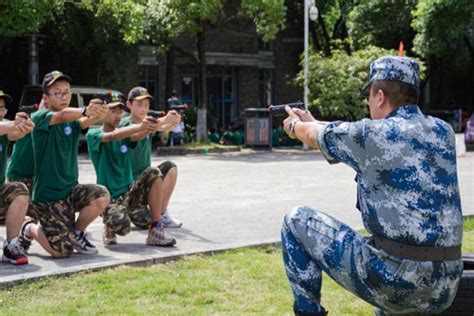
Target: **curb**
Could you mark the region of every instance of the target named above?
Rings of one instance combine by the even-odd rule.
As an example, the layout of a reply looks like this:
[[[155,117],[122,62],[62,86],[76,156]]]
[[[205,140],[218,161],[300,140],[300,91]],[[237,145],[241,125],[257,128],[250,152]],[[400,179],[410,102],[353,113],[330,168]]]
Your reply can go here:
[[[156,147],[155,154],[159,156],[164,156],[185,155],[191,154],[206,155],[212,152],[212,154],[219,153],[240,152],[242,147],[236,146],[230,146],[228,147],[202,147],[198,148],[186,147]]]
[[[76,266],[68,271],[62,272],[53,272],[46,275],[35,275],[22,279],[0,282],[0,289],[2,290],[23,284],[46,278],[61,276],[69,277],[81,273],[90,273],[123,266],[140,267],[145,267],[179,260],[184,257],[200,255],[208,256],[233,250],[248,248],[255,248],[275,246],[278,246],[282,243],[279,241],[271,240],[267,241],[247,244],[236,244],[220,248],[201,250],[197,250],[164,257],[150,257],[150,256],[143,258],[131,260],[124,260],[120,262],[104,265],[101,263],[95,263],[85,267]]]

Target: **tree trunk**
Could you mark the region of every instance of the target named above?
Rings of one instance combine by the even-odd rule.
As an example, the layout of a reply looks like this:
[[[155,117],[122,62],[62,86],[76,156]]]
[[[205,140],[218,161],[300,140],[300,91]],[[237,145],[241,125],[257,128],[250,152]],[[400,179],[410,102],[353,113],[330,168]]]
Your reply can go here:
[[[320,13],[318,16],[318,24],[321,26],[324,42],[325,45],[321,45],[324,47],[325,56],[329,56],[331,55],[330,38],[325,24],[324,19]]]
[[[196,137],[197,141],[207,141],[207,102],[208,104],[207,95],[207,75],[206,42],[206,29],[207,27],[206,22],[201,22],[201,31],[197,35],[197,42],[199,65],[199,92],[200,90],[199,99],[200,101],[197,115],[196,130]]]
[[[470,54],[471,61],[470,70],[471,68],[470,74],[471,74],[470,78],[470,82],[469,86],[472,87],[474,84],[474,50],[473,46],[470,41],[469,38],[465,37],[463,39],[467,47]],[[469,92],[468,96],[469,110],[474,110],[473,98],[473,94]]]
[[[315,25],[310,25],[313,27],[309,27],[310,32],[312,40],[312,46],[314,51],[321,51],[322,49],[321,45],[319,41],[318,36],[317,34]]]
[[[172,92],[173,89],[178,87],[174,87],[174,75],[175,57],[175,53],[174,46],[171,46],[166,55],[166,74],[165,95],[164,101],[165,103],[165,110],[169,110],[168,109],[167,99],[171,96]]]

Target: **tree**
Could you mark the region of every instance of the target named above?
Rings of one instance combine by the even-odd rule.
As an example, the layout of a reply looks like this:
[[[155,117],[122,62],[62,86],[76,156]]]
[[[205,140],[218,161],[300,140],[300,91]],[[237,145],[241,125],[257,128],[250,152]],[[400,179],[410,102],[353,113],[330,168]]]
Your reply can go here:
[[[466,49],[468,53],[470,81],[469,87],[474,86],[474,45],[473,41],[474,23],[474,2],[470,0],[420,0],[417,5],[416,9],[413,13],[414,18],[412,24],[413,27],[417,33],[414,40],[414,50],[419,54],[426,57],[429,64],[432,68],[437,64],[441,65],[441,79],[443,73],[443,58],[450,60],[457,59],[459,64],[464,64],[462,68],[466,69],[465,62],[459,60],[463,58],[462,53],[462,46]],[[469,102],[472,109],[473,104],[472,93],[469,93]],[[439,87],[437,91],[443,91]],[[443,83],[440,79],[440,86]]]
[[[343,49],[334,49],[331,56],[326,57],[323,52],[311,52],[308,65],[309,71],[309,97],[311,101],[311,110],[328,119],[343,119],[356,120],[364,117],[367,113],[367,102],[360,94],[368,79],[369,68],[372,61],[384,55],[392,55],[396,52],[372,46],[368,46],[367,48],[353,52],[349,54]],[[304,74],[301,70],[296,80],[298,84],[302,85],[304,80]]]
[[[225,6],[230,0],[127,0],[118,2],[109,0],[88,1],[89,4],[97,8],[98,15],[112,13],[117,20],[126,41],[132,43],[144,41],[156,44],[161,51],[167,51],[174,41],[180,34],[187,32],[192,35],[196,43],[197,56],[190,54],[186,54],[198,65],[199,73],[199,99],[196,134],[198,141],[207,140],[207,128],[206,124],[207,110],[207,82],[206,37],[208,29],[216,26],[219,22],[233,17],[226,16]],[[285,11],[284,0],[242,0],[238,17],[250,17],[255,24],[257,33],[265,41],[274,39],[277,32],[285,26]]]
[[[17,0],[13,1],[9,0],[0,0],[1,15],[0,24],[0,36],[7,37],[15,37],[30,33],[37,33],[43,24],[53,19],[53,14],[62,10],[64,3],[62,0],[39,0],[35,1],[27,0]]]
[[[413,39],[415,33],[411,26],[412,18],[411,11],[416,7],[416,1],[396,0],[391,1],[381,0],[367,0],[358,2],[350,13],[348,23],[349,33],[355,49],[363,48],[368,45],[373,45],[389,49],[393,49],[397,48],[400,41],[403,41],[407,50],[411,49]]]

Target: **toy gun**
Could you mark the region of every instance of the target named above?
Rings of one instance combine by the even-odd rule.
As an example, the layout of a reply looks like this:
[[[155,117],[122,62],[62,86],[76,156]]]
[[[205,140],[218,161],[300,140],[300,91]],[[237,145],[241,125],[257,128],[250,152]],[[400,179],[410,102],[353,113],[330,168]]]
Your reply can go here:
[[[94,99],[99,99],[103,102],[101,103],[106,103],[108,96],[109,96],[108,93],[96,93],[93,98]]]
[[[173,105],[169,107],[170,112],[172,110],[178,111],[176,112],[180,113],[181,113],[181,112],[188,109],[189,108],[188,104],[179,104],[177,105]]]
[[[37,104],[29,105],[21,105],[18,110],[18,112],[23,112],[27,114],[29,117],[33,113],[39,109],[39,104],[35,103]]]
[[[298,108],[302,110],[305,110],[305,107],[303,102],[297,102],[295,103],[290,103],[286,104],[274,105],[269,106],[268,110],[269,110],[272,116],[280,116],[285,115],[287,114],[285,108],[287,106],[291,108]]]
[[[147,113],[147,115],[152,117],[156,120],[157,119],[165,116],[166,114],[167,113],[163,111],[159,111],[151,110]]]

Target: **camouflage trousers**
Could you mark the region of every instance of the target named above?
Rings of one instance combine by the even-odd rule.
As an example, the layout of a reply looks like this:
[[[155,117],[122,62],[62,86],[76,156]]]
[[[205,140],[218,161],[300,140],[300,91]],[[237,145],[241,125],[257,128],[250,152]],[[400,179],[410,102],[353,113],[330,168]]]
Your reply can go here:
[[[125,235],[129,233],[131,224],[132,223],[137,227],[141,229],[146,229],[151,223],[151,215],[148,207],[148,195],[151,188],[156,179],[160,177],[164,178],[164,175],[160,168],[149,167],[139,176],[131,186],[128,192],[117,197],[113,198],[109,206],[106,210],[103,217],[103,222],[114,232],[119,235]],[[166,172],[167,173],[169,171],[170,167]]]
[[[33,179],[31,178],[20,178],[22,179],[18,179],[10,180],[9,178],[9,182],[20,182],[26,185],[30,193],[30,197],[32,193]]]
[[[455,296],[462,272],[462,261],[414,261],[393,256],[375,248],[371,237],[364,237],[346,225],[323,213],[300,205],[285,217],[281,234],[284,265],[294,297],[294,310],[316,314],[325,310],[320,304],[321,292],[321,275],[323,271],[343,287],[369,303],[377,307],[376,311],[377,315],[396,314],[416,314],[441,312],[451,304]]]
[[[29,196],[29,192],[27,187],[23,183],[17,182],[8,182],[0,185],[0,223],[5,221],[9,206],[16,197],[24,195]]]
[[[73,241],[75,238],[74,232],[75,220],[75,213],[87,206],[97,199],[109,195],[108,191],[104,186],[93,184],[79,184],[74,187],[69,195],[63,200],[44,202],[37,202],[33,203],[33,209],[30,211],[33,218],[38,219],[47,238],[52,248],[64,256],[68,256],[72,254],[73,250]]]

